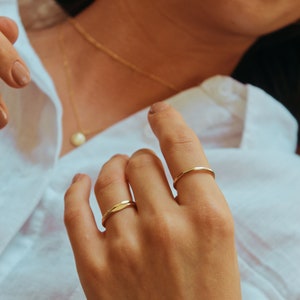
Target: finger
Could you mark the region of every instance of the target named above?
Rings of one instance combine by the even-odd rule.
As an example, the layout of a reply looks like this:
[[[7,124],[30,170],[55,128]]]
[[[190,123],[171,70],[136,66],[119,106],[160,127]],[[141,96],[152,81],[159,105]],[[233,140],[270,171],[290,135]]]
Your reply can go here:
[[[192,130],[188,127],[179,113],[166,102],[159,102],[152,106],[148,116],[151,127],[159,141],[162,152],[165,158],[172,177],[174,178],[179,174],[184,171],[197,166],[210,167],[198,138]],[[208,174],[199,172],[190,172],[184,176],[178,181],[176,186],[178,193],[180,202],[189,203],[191,202],[193,198],[206,195],[212,195],[213,192],[219,192],[212,176]],[[203,201],[207,198],[201,197]]]
[[[0,30],[12,44],[14,44],[18,37],[18,29],[17,25],[12,19],[5,17],[0,16]]]
[[[125,175],[125,169],[128,161],[128,157],[124,155],[116,155],[109,160],[102,168],[95,185],[95,194],[101,211],[103,215],[115,205],[125,200],[132,200],[131,194],[129,188]],[[137,212],[133,206],[126,207],[127,208],[113,214],[108,218],[105,224],[107,235],[111,232],[115,235],[124,235],[124,229],[129,227],[130,222],[133,222]]]
[[[127,165],[126,171],[126,175],[133,191],[135,200],[139,208],[139,213],[142,214],[144,213],[149,214],[149,212],[156,213],[160,213],[166,210],[168,210],[177,205],[174,199],[164,172],[162,164],[158,157],[150,150],[146,149],[142,149],[134,153],[131,157]]]
[[[30,74],[28,69],[26,65],[20,57],[15,49],[12,44],[10,40],[14,41],[15,34],[13,30],[10,29],[10,25],[2,25],[4,31],[1,32],[1,25],[0,28],[0,46],[1,44],[0,51],[0,77],[9,85],[16,88],[22,87],[26,85],[30,82]]]
[[[2,99],[2,97],[0,94],[0,129],[1,129],[7,125],[8,121],[8,111],[6,106]]]
[[[72,184],[65,194],[65,206],[64,219],[70,241],[72,246],[76,261],[83,257],[90,257],[93,251],[101,245],[102,234],[98,229],[91,209],[89,204],[89,200],[91,185],[91,181],[89,177],[83,174],[79,174],[74,177]]]

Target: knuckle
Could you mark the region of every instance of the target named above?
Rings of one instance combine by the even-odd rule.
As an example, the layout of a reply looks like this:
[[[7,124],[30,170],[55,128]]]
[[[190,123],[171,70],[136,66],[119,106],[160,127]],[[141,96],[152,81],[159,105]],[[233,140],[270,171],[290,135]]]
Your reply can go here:
[[[81,210],[76,208],[67,208],[69,209],[65,209],[64,214],[64,223],[67,225],[73,224],[75,222],[79,219],[80,219],[81,215]]]
[[[127,164],[128,157],[125,155],[117,154],[112,157],[109,161],[104,164],[97,179],[94,187],[94,191],[96,195],[97,195],[101,194],[104,190],[116,184],[124,183],[126,181],[124,169],[126,164]]]
[[[109,247],[108,256],[108,261],[112,262],[120,267],[124,267],[127,269],[131,269],[133,270],[138,266],[139,262],[139,258],[141,257],[139,248],[138,244],[136,240],[132,238],[126,238],[122,237],[124,238],[117,238],[112,241],[111,242]]]
[[[173,147],[169,149],[174,151],[178,151],[176,150],[184,151],[183,150],[187,152],[193,149],[193,145],[195,141],[195,137],[193,132],[188,128],[181,126],[173,130],[165,133],[163,137],[162,138],[162,142],[163,146],[168,147],[172,146]]]
[[[99,176],[95,184],[94,191],[96,195],[98,195],[102,193],[105,189],[115,184],[119,184],[122,182],[124,182],[124,177],[117,173],[117,172],[113,172],[109,174],[103,174]]]
[[[130,159],[127,165],[126,170],[126,174],[134,170],[143,168],[149,165],[156,164],[159,160],[155,153],[150,150],[146,149],[141,149],[134,153],[132,157]]]
[[[105,281],[107,275],[106,275],[108,271],[108,266],[103,263],[100,263],[98,260],[96,263],[94,258],[90,259],[88,259],[84,262],[85,266],[85,270],[88,270],[87,275],[88,273],[88,278],[89,282],[93,281],[94,282],[100,283]]]
[[[102,285],[106,286],[107,282],[108,276],[110,270],[109,266],[103,259],[101,260],[96,258],[95,256],[91,257],[87,256],[88,257],[80,258],[76,257],[76,264],[77,270],[80,275],[80,279],[83,284],[83,286]],[[101,294],[101,290],[98,291],[99,297]],[[102,296],[101,298],[98,299],[102,299]]]
[[[198,222],[200,222],[201,228],[205,231],[208,236],[213,237],[213,236],[224,239],[234,237],[234,224],[232,216],[229,210],[219,207],[213,206],[209,206],[211,207],[206,208],[198,213]]]
[[[150,225],[148,230],[147,235],[149,238],[149,240],[160,247],[167,249],[171,249],[172,245],[176,245],[176,239],[179,237],[178,232],[175,227],[175,224],[174,217],[169,216],[168,214],[163,214],[165,215],[160,215],[152,216],[150,221],[149,222]],[[155,224],[155,230],[153,230],[153,224]]]
[[[64,198],[65,200],[71,198],[73,194],[73,190],[72,187],[69,187],[67,191],[65,193]]]

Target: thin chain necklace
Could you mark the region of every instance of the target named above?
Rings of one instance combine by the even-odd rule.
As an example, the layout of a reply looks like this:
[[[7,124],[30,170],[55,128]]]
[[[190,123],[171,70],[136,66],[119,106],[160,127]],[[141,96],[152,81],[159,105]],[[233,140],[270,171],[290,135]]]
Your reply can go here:
[[[68,92],[69,100],[73,111],[77,126],[78,131],[72,134],[70,138],[70,141],[73,146],[77,147],[85,143],[88,137],[101,132],[104,127],[93,130],[86,130],[82,127],[80,119],[80,115],[78,110],[75,104],[74,97],[74,93],[71,82],[71,70],[68,58],[65,47],[63,31],[63,26],[60,31],[59,38],[59,42],[61,51],[63,58],[63,63],[65,74]],[[172,84],[159,77],[156,75],[143,70],[134,64],[126,60],[110,49],[98,41],[92,36],[74,19],[69,18],[68,21],[79,34],[90,44],[98,50],[103,52],[116,61],[134,71],[142,75],[147,78],[152,80],[158,83],[167,88],[173,92],[179,92],[179,90]]]
[[[70,138],[70,143],[75,147],[77,147],[85,143],[87,139],[87,137],[101,132],[103,129],[102,127],[92,131],[83,129],[83,128],[80,121],[80,115],[78,110],[75,104],[74,97],[74,93],[71,82],[71,70],[68,59],[64,43],[64,39],[63,30],[62,27],[60,32],[59,39],[59,43],[63,59],[63,63],[68,94],[69,99],[75,119],[77,127],[77,131],[72,134]]]

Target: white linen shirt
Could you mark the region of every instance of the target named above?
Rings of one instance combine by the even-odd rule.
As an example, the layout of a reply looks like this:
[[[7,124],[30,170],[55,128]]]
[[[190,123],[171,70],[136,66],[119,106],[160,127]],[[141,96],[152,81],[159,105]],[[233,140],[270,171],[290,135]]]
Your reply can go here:
[[[161,157],[158,144],[147,122],[147,108],[112,126],[83,145],[59,159],[62,135],[62,109],[53,83],[28,41],[18,13],[17,1],[0,0],[0,14],[12,17],[20,26],[20,38],[15,46],[30,68],[33,81],[26,88],[19,90],[12,89],[1,83],[0,90],[10,109],[10,123],[0,134],[0,299],[8,300],[13,299],[85,299],[76,272],[72,253],[63,222],[63,196],[75,173],[87,173],[95,180],[101,165],[116,153],[131,154],[140,148],[151,148]],[[241,275],[243,299],[255,300],[266,299],[300,300],[300,184],[300,158],[295,153],[297,134],[297,124],[289,112],[279,103],[261,90],[250,85],[243,85],[228,77],[216,76],[195,87],[181,93],[167,100],[179,111],[201,140],[211,165],[216,173],[216,179],[227,199],[235,220],[237,245]],[[101,217],[93,195],[91,201],[100,229]]]

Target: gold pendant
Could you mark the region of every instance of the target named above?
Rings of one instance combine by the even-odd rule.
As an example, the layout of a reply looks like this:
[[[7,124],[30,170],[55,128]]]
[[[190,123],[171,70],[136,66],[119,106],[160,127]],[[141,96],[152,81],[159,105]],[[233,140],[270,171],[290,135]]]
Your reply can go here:
[[[70,139],[71,144],[76,147],[80,146],[86,142],[86,136],[81,132],[77,132],[73,134]]]

